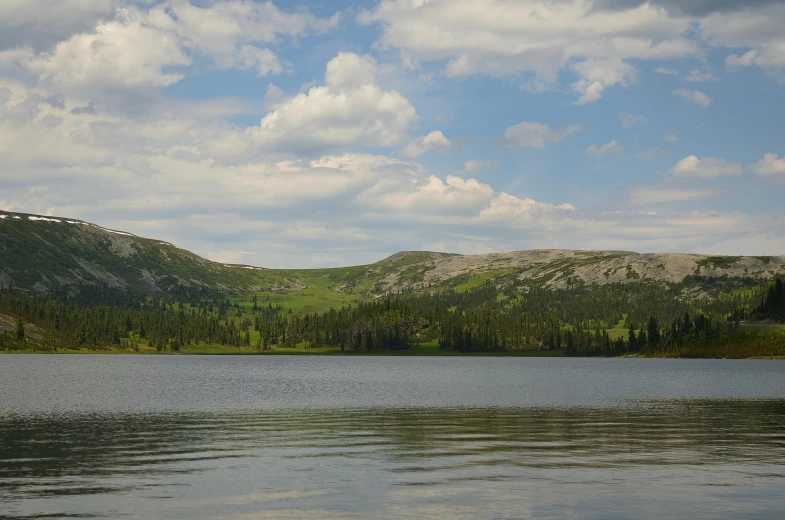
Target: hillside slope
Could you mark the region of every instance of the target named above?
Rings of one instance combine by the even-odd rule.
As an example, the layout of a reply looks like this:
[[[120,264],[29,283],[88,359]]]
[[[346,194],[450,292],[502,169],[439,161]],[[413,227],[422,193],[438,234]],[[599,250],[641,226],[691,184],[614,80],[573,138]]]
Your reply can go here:
[[[533,285],[561,289],[576,285],[603,285],[611,283],[652,282],[680,282],[690,275],[712,278],[769,278],[785,274],[785,256],[753,257],[711,256],[673,253],[645,254],[622,251],[537,250],[477,255],[464,255],[416,251],[400,252],[375,264],[331,269],[283,270],[216,263],[162,241],[144,238],[78,220],[0,211],[0,283],[11,284],[25,290],[46,290],[56,286],[81,283],[100,283],[150,292],[163,291],[175,285],[199,286],[226,291],[262,290],[283,292],[316,286],[332,292],[371,296],[402,289],[431,290],[454,287],[460,290],[478,285],[493,278],[506,281],[521,280]]]
[[[78,220],[25,214],[0,212],[0,282],[29,290],[44,290],[57,286],[82,283],[89,284],[102,283],[118,287],[129,287],[143,291],[165,290],[175,284],[204,286],[219,289],[245,289],[259,284],[253,271],[212,262],[162,241],[143,238],[125,232],[112,230]]]

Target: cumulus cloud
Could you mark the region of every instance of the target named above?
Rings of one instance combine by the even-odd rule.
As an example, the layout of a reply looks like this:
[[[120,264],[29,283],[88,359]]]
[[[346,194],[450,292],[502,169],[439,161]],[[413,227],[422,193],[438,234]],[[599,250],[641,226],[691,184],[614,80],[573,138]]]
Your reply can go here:
[[[646,162],[650,162],[655,160],[659,158],[667,157],[671,154],[668,151],[661,148],[655,148],[639,153],[635,156],[642,161]]]
[[[110,18],[120,2],[116,0],[59,0],[55,2],[48,0],[3,0],[0,4],[0,49],[29,48],[35,51],[50,50],[54,45],[79,33],[91,31],[101,19]]]
[[[635,59],[669,59],[699,54],[699,48],[686,36],[691,20],[644,3],[619,10],[594,10],[589,3],[580,1],[549,2],[544,0],[523,0],[513,3],[502,0],[490,0],[480,3],[469,0],[430,0],[426,2],[406,0],[383,0],[373,10],[360,12],[358,19],[363,24],[380,23],[385,30],[377,45],[381,48],[398,48],[418,61],[446,61],[444,71],[447,75],[462,76],[480,73],[501,76],[525,72],[533,74],[540,85],[556,83],[559,70],[567,66],[580,78],[572,84],[572,90],[578,94],[580,104],[590,103],[600,98],[605,89],[615,85],[630,85],[636,81],[635,67],[627,61]]]
[[[648,119],[641,115],[636,115],[628,113],[619,113],[619,119],[621,123],[624,128],[630,128],[635,125],[648,123]]]
[[[593,102],[599,99],[606,88],[616,85],[628,86],[636,81],[636,72],[634,66],[617,59],[612,60],[604,59],[590,59],[572,65],[572,70],[580,76],[580,80],[572,84],[571,88],[581,95],[576,104],[585,104]]]
[[[487,170],[491,170],[497,168],[500,164],[500,160],[479,160],[471,159],[466,161],[465,160],[463,171],[464,173],[471,174]]]
[[[725,66],[732,69],[742,67],[748,67],[754,65],[759,51],[755,49],[753,49],[742,55],[741,56],[733,54],[726,57],[725,62]]]
[[[673,134],[668,134],[664,136],[664,140],[670,142],[675,142],[679,141],[679,139],[677,135]]]
[[[342,51],[326,65],[325,85],[311,88],[307,92],[279,101],[275,110],[264,116],[259,126],[248,131],[249,136],[256,145],[268,150],[307,152],[316,152],[346,146],[396,146],[406,140],[410,124],[417,119],[416,111],[406,98],[394,90],[384,90],[376,82],[376,64],[373,59]],[[429,142],[431,147],[439,140],[438,135],[434,135]]]
[[[354,88],[375,83],[377,65],[375,60],[369,56],[360,56],[354,53],[345,52],[341,52],[333,59],[329,61],[326,67],[325,80],[326,84],[336,89]]]
[[[449,148],[451,144],[449,140],[443,135],[441,131],[433,131],[428,134],[414,139],[403,148],[402,153],[405,157],[415,158],[428,152],[440,148]]]
[[[190,65],[191,59],[182,52],[174,38],[166,33],[150,27],[142,22],[138,13],[127,11],[122,21],[115,21],[99,24],[93,32],[74,35],[69,40],[59,43],[51,53],[40,55],[30,60],[28,66],[31,71],[37,74],[44,80],[61,87],[93,88],[106,86],[128,88],[151,87],[164,87],[182,79],[182,74],[166,72],[164,68]]]
[[[740,54],[731,54],[726,59],[726,66],[731,68],[740,67],[757,66],[781,76],[785,70],[785,35],[781,29],[785,21],[785,2],[772,2],[764,8],[752,9],[731,13],[713,13],[700,21],[699,32],[704,39],[712,45],[733,48],[743,48],[750,49]]]
[[[530,198],[521,199],[503,192],[491,201],[488,208],[481,210],[479,218],[482,220],[511,223],[514,226],[519,226],[530,222],[544,216],[549,216],[559,212],[573,212],[576,208],[570,204],[565,204],[555,205],[538,202]]]
[[[419,232],[403,232],[416,207],[419,226],[458,225],[475,229],[488,223],[498,227],[531,227],[573,208],[564,204],[553,205],[507,194],[467,176],[435,176],[418,163],[383,156],[358,153],[321,155],[314,159],[298,158],[279,160],[249,153],[242,129],[211,127],[191,118],[136,120],[95,110],[73,113],[78,104],[75,100],[52,101],[18,86],[0,88],[0,159],[6,167],[0,173],[5,207],[42,213],[47,212],[95,220],[112,227],[158,237],[226,261],[256,262],[266,265],[297,250],[310,252],[352,244],[352,251],[332,254],[335,263],[351,262],[359,243],[380,233],[368,231],[375,226],[397,225],[397,231],[383,234],[388,238],[397,234],[410,238]],[[301,220],[300,216],[321,213],[331,222],[329,231],[312,219]],[[259,252],[249,256],[249,236]],[[204,208],[211,208],[211,219],[202,218]],[[355,226],[359,214],[368,226]],[[270,258],[259,256],[272,250],[278,251]],[[338,81],[351,91],[355,86]],[[155,222],[165,222],[165,227],[156,227]],[[35,189],[35,198],[26,196]]]
[[[321,32],[335,27],[340,20],[340,12],[330,18],[320,19],[306,12],[285,13],[270,2],[261,3],[237,0],[210,4],[203,8],[184,0],[170,0],[152,8],[148,16],[150,24],[160,29],[174,33],[186,48],[205,56],[211,57],[218,68],[256,69],[258,77],[282,72],[282,66],[275,52],[259,44],[273,44],[279,36],[297,37],[308,32]]]
[[[499,165],[499,161],[470,159],[451,176],[432,171],[413,158],[427,151],[452,146],[443,133],[412,134],[418,115],[386,69],[369,56],[342,52],[327,63],[324,76],[295,94],[263,81],[253,105],[238,99],[183,100],[164,96],[165,89],[201,68],[238,69],[261,76],[290,72],[296,66],[277,56],[281,48],[300,37],[336,28],[340,15],[320,19],[303,10],[283,11],[270,2],[162,0],[158,1],[8,0],[0,3],[0,169],[2,208],[71,216],[170,241],[216,259],[279,266],[336,265],[376,260],[398,249],[415,249],[436,244],[445,251],[470,252],[545,247],[669,250],[722,247],[756,228],[756,236],[782,238],[785,222],[771,215],[752,216],[737,212],[627,212],[582,210],[563,200],[541,200],[473,178]],[[702,55],[711,28],[693,16],[727,15],[724,9],[679,8],[660,0],[611,6],[579,1],[489,0],[483,5],[468,0],[416,2],[382,1],[360,17],[383,26],[377,50],[395,46],[411,69],[429,61],[444,63],[444,75],[512,75],[539,91],[555,89],[574,93],[578,104],[593,103],[614,87],[634,85],[639,79],[638,61]],[[760,66],[774,71],[780,35],[750,10],[732,13],[750,28],[714,27],[716,46],[735,41],[728,66]],[[499,144],[542,148],[583,130],[583,126],[553,127],[543,123],[524,122],[507,129]],[[708,199],[714,192],[666,187],[633,190],[625,203],[657,204]],[[689,157],[672,168],[671,175],[687,179],[739,173],[740,166],[717,159]],[[782,175],[784,158],[769,153],[745,170],[771,178]],[[130,110],[114,110],[112,101],[148,94]],[[246,128],[235,122],[253,113],[259,125]],[[641,116],[619,114],[621,124],[641,124]],[[378,147],[400,148],[400,158],[381,154]],[[593,148],[598,154],[611,153],[613,142]],[[643,159],[664,153],[656,149],[638,155]]]
[[[152,8],[149,13],[150,23],[154,26],[174,33],[190,48],[204,55],[213,57],[217,65],[222,68],[250,68],[259,67],[261,75],[271,68],[281,70],[270,50],[256,47],[256,43],[272,43],[278,35],[297,36],[309,30],[318,31],[335,25],[341,16],[337,14],[331,19],[320,20],[305,12],[289,14],[281,11],[273,4],[238,1],[231,1],[211,4],[207,7],[199,7],[186,0],[170,0]]]
[[[620,146],[618,140],[614,140],[599,147],[593,144],[586,149],[588,153],[595,156],[600,157],[611,154],[618,154],[623,151],[623,147]]]
[[[676,89],[673,94],[689,102],[700,106],[706,108],[712,103],[713,99],[702,91],[698,90]]]
[[[693,154],[681,160],[668,171],[671,176],[679,178],[709,178],[726,175],[739,175],[743,173],[743,167],[738,164],[729,162],[719,158],[707,157],[700,159]]]
[[[595,9],[610,10],[620,10],[642,5],[647,3],[658,8],[662,8],[674,13],[696,16],[702,16],[715,13],[731,13],[757,7],[771,5],[781,2],[781,0],[700,0],[688,2],[681,0],[596,0],[592,3]]]
[[[785,176],[785,157],[779,158],[777,154],[771,153],[766,153],[763,158],[754,164],[749,166],[748,169],[755,174],[766,176],[774,176],[781,175]]]
[[[708,189],[694,189],[659,187],[647,187],[632,188],[628,193],[628,200],[632,203],[638,205],[647,205],[664,204],[699,200],[713,197],[718,193],[714,190]]]
[[[669,75],[676,76],[679,74],[677,70],[671,69],[664,67],[660,66],[655,69],[655,72],[662,75]]]
[[[434,214],[441,218],[447,217],[453,218],[459,215],[470,216],[480,210],[489,203],[495,196],[495,192],[489,185],[481,183],[473,179],[465,179],[461,177],[449,175],[443,180],[432,174],[425,179],[414,178],[410,183],[396,185],[393,190],[388,182],[374,190],[369,191],[362,195],[361,199],[363,203],[373,207],[375,211],[408,211],[416,208],[426,214]]]
[[[295,38],[303,34],[325,31],[335,27],[340,19],[340,12],[329,18],[317,18],[304,11],[285,13],[270,2],[263,3],[235,0],[199,7],[186,0],[166,0],[162,2],[129,3],[118,0],[98,0],[91,2],[68,0],[44,6],[40,0],[25,1],[9,0],[0,7],[0,68],[6,60],[32,73],[53,89],[69,89],[88,98],[99,92],[139,96],[145,88],[155,91],[178,82],[192,66],[204,57],[212,60],[213,66],[223,69],[253,69],[261,76],[283,72],[283,66],[271,46],[278,44],[281,36]],[[52,40],[43,37],[35,31],[51,27]]]
[[[570,135],[584,130],[583,125],[574,125],[561,129],[552,128],[545,124],[534,122],[523,122],[517,125],[513,126],[506,129],[503,140],[504,144],[511,146],[525,146],[529,147],[542,148],[549,142],[558,142]]]
[[[713,81],[717,79],[710,71],[702,71],[698,69],[692,69],[689,73],[684,79],[689,82],[700,82]]]
[[[361,11],[356,19],[362,24],[379,24],[384,30],[376,45],[381,49],[398,48],[409,64],[424,62],[444,62],[444,73],[451,76],[478,74],[501,76],[526,74],[525,89],[540,92],[553,89],[560,72],[567,68],[580,77],[570,85],[580,104],[595,102],[609,87],[636,83],[635,60],[666,60],[690,57],[703,58],[707,47],[747,48],[741,58],[733,53],[728,58],[728,65],[754,65],[781,72],[785,69],[785,40],[781,28],[785,23],[785,4],[779,0],[693,2],[618,0],[566,0],[555,2],[544,0],[487,0],[479,3],[472,0],[381,0],[373,9]],[[696,70],[685,77],[689,81],[706,81],[712,78],[710,74]],[[677,70],[659,65],[655,71],[660,74],[679,75]]]

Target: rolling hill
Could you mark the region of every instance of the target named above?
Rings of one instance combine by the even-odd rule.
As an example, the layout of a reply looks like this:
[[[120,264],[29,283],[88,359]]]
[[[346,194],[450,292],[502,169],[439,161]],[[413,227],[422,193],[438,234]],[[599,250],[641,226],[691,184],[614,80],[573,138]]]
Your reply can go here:
[[[213,262],[163,241],[146,238],[75,219],[0,211],[0,282],[27,291],[45,291],[58,286],[74,284],[104,284],[152,293],[166,291],[175,285],[198,286],[225,291],[269,291],[278,292],[301,291],[314,287],[333,293],[370,297],[392,290],[437,290],[447,288],[466,289],[490,280],[522,280],[531,285],[562,289],[578,285],[603,285],[611,283],[654,282],[680,282],[690,275],[707,279],[768,278],[785,274],[785,256],[712,256],[672,253],[642,254],[624,251],[537,250],[478,255],[468,255],[415,251],[400,252],[374,264],[330,269],[275,269]]]

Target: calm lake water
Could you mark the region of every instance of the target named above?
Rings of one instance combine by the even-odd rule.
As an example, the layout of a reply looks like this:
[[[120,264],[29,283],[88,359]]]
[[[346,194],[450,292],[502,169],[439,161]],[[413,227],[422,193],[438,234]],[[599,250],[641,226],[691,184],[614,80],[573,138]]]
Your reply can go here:
[[[778,361],[492,358],[319,357],[54,356],[0,355],[0,518],[143,518],[148,519],[385,518],[783,518],[785,507],[785,363]]]

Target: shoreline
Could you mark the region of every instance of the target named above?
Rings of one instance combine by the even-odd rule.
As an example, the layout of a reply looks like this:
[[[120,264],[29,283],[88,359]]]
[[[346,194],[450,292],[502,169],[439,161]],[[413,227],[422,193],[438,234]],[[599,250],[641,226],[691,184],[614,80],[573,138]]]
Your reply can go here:
[[[168,352],[148,351],[136,352],[123,349],[114,349],[110,350],[64,350],[54,351],[32,350],[0,351],[0,355],[100,355],[105,356],[118,355],[141,356],[336,356],[359,357],[517,357],[605,359],[703,359],[726,360],[785,360],[785,356],[709,357],[665,356],[630,354],[619,356],[568,356],[562,351],[519,351],[483,352],[425,351],[421,350],[411,351],[392,351],[360,352],[333,350],[298,350],[286,351],[282,350],[270,351],[228,351],[213,352],[205,351],[183,352]]]

